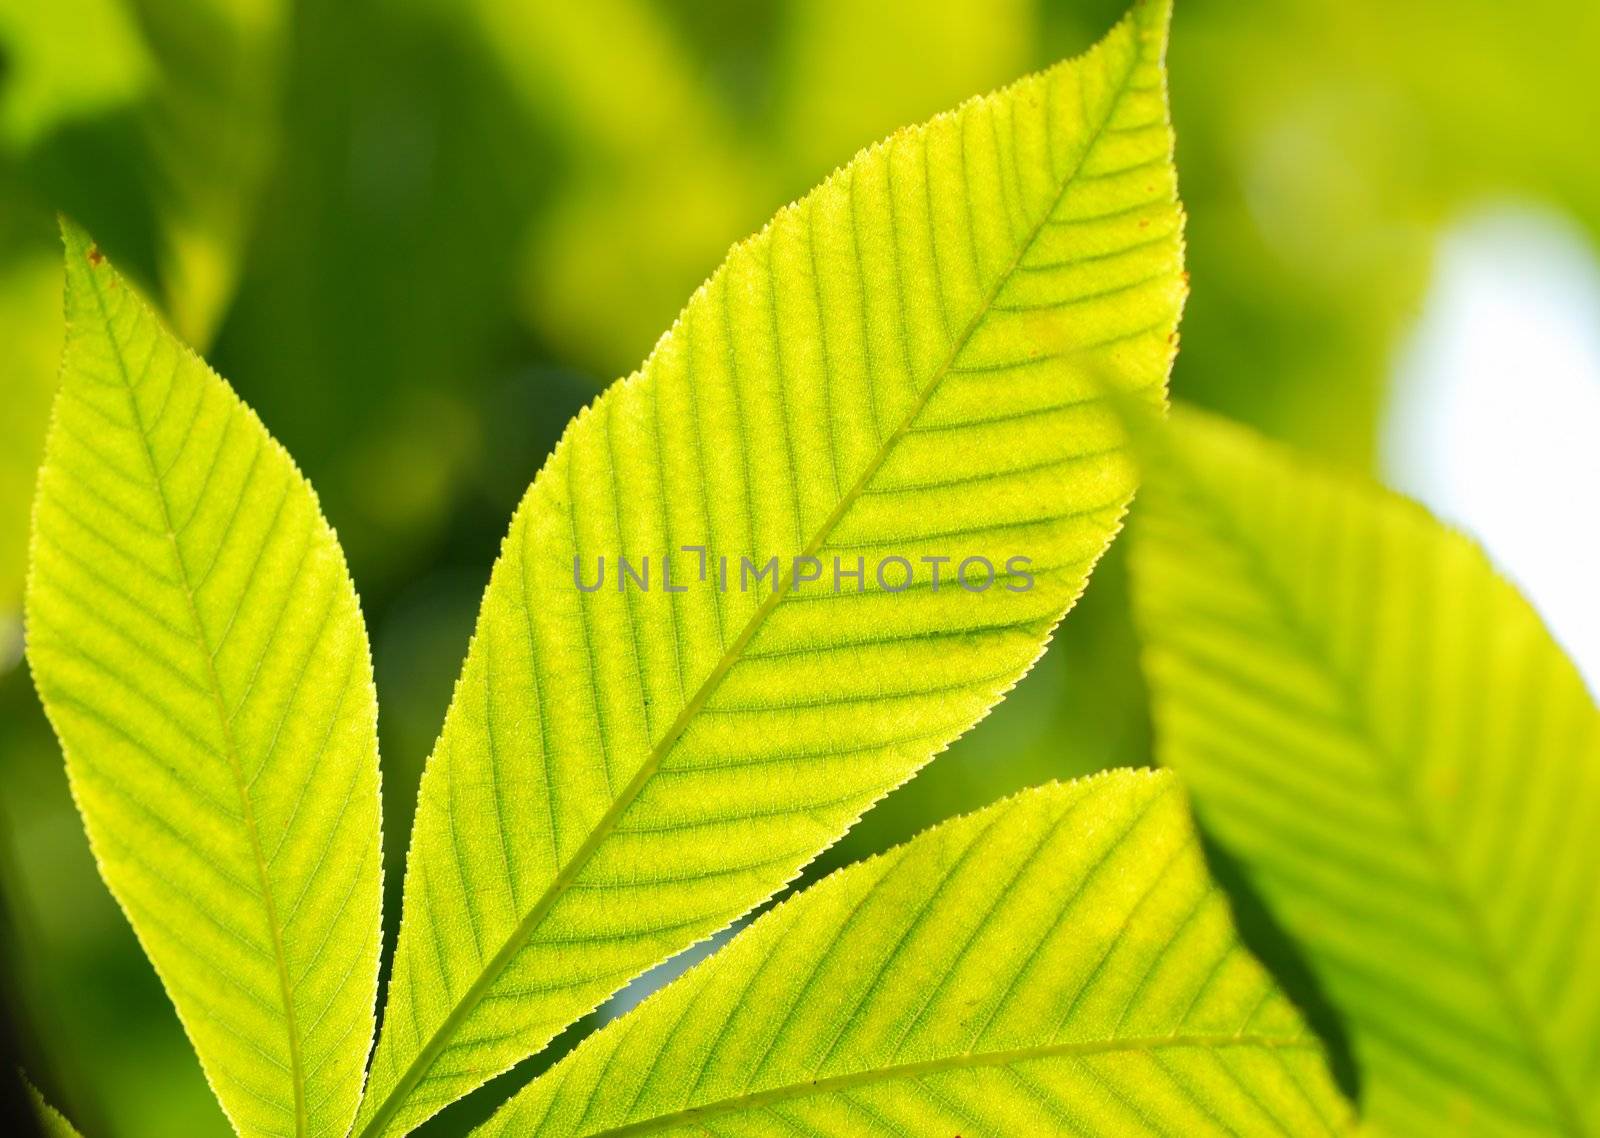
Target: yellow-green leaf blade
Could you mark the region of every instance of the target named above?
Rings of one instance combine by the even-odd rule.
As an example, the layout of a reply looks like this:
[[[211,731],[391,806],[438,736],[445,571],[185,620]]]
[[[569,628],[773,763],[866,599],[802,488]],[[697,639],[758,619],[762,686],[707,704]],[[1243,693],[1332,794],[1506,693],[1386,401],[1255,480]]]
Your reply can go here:
[[[1143,3],[1093,52],[868,150],[728,257],[637,375],[612,388],[572,426],[514,517],[443,732],[422,781],[391,995],[357,1130],[367,1137],[404,1131],[543,1045],[635,974],[733,920],[777,889],[872,804],[978,719],[1030,665],[1116,530],[1134,481],[1120,425],[1102,397],[1107,387],[1161,401],[1183,295],[1181,236],[1162,72],[1166,7]],[[738,584],[742,556],[756,565],[813,555],[828,572],[866,567],[862,590]],[[657,560],[654,590],[580,592],[573,579],[619,557]],[[981,594],[951,584],[957,561],[987,556],[1002,578]],[[901,556],[917,570],[914,587],[895,592],[902,570],[876,580],[877,564]],[[658,558],[673,555],[678,594],[664,592]],[[708,575],[697,580],[688,545],[710,550]],[[937,591],[923,557],[951,557]],[[732,588],[717,589],[719,554],[731,560]],[[1029,556],[1031,587],[1006,564]]]
[[[1236,427],[1184,412],[1168,444],[1155,451],[1135,533],[1136,584],[1162,759],[1187,776],[1202,815],[1243,862],[1291,933],[1299,939],[1351,1029],[1370,1117],[1384,1133],[1412,1135],[1589,1135],[1600,1130],[1600,982],[1586,962],[1600,959],[1594,880],[1600,829],[1600,716],[1582,682],[1530,608],[1473,544],[1393,494],[1311,470]]]
[[[25,1089],[35,1113],[38,1125],[45,1138],[82,1138],[79,1133],[59,1110],[50,1104],[30,1081]]]
[[[379,937],[380,869],[376,710],[365,630],[338,543],[290,458],[222,380],[169,333],[81,231],[66,227],[68,343],[36,503],[27,610],[28,655],[38,690],[65,752],[70,780],[102,873],[163,980],[226,1112],[244,1135],[342,1135],[354,1113],[373,1022]]]
[[[474,1138],[737,1134],[755,1136],[802,1134],[1015,1136],[1052,1134],[1319,1135],[1342,1133],[1349,1111],[1332,1083],[1319,1045],[1271,978],[1238,942],[1225,896],[1213,885],[1174,776],[1118,770],[1070,785],[1041,788],[940,826],[884,855],[842,870],[762,917],[713,958],[601,1031],[507,1104]]]

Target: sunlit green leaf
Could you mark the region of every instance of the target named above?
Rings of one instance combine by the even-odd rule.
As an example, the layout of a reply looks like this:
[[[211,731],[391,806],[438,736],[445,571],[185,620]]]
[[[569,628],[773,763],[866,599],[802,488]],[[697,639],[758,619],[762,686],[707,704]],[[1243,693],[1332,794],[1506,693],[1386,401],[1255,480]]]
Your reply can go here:
[[[1136,528],[1135,569],[1161,757],[1190,781],[1200,811],[1302,945],[1352,1033],[1369,1115],[1388,1135],[1583,1135],[1600,1128],[1600,981],[1595,869],[1600,853],[1600,715],[1580,678],[1529,607],[1473,544],[1393,494],[1311,470],[1239,429],[1187,412],[1152,462]]]
[[[1181,238],[1162,74],[1167,8],[1143,3],[1093,52],[872,148],[730,255],[643,366],[577,419],[520,506],[492,577],[464,672],[420,791],[393,982],[357,1132],[399,1134],[529,1054],[644,968],[724,926],[781,886],[870,806],[984,714],[1029,667],[1117,528],[1134,476],[1106,387],[1160,402],[1182,299]],[[653,562],[655,589],[616,589],[618,557]],[[612,574],[600,592],[580,591],[574,573],[591,582],[603,556]],[[969,564],[970,592],[953,576],[965,558],[987,558],[997,577]],[[821,580],[796,585],[795,558],[814,557]],[[664,592],[660,558],[670,553],[678,593]],[[776,558],[781,582],[742,573]],[[704,575],[688,547],[708,549]]]
[[[379,936],[380,865],[375,705],[364,626],[336,539],[291,460],[225,383],[168,333],[80,230],[67,228],[67,346],[37,499],[27,606],[28,656],[41,697],[66,753],[68,774],[103,874],[157,968],[224,1108],[243,1135],[342,1135],[354,1112],[372,1029]]]
[[[1239,945],[1225,896],[1213,886],[1175,777],[1165,773],[1121,771],[1035,790],[929,831],[905,846],[839,872],[763,917],[714,958],[593,1037],[515,1098],[473,1138],[687,1135],[1015,1136],[1030,1135],[1330,1135],[1343,1132],[1350,1110],[1331,1082],[1319,1045],[1266,971]]]

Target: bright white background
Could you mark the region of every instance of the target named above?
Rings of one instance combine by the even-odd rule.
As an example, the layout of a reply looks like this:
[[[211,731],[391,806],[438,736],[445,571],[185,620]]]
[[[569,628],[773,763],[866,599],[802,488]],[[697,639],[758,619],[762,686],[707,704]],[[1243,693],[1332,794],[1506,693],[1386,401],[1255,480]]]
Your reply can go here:
[[[1524,590],[1583,672],[1592,691],[1600,691],[1600,265],[1582,233],[1562,216],[1534,208],[1499,206],[1466,216],[1443,236],[1423,317],[1397,356],[1381,451],[1385,479],[1479,539],[1502,570]]]

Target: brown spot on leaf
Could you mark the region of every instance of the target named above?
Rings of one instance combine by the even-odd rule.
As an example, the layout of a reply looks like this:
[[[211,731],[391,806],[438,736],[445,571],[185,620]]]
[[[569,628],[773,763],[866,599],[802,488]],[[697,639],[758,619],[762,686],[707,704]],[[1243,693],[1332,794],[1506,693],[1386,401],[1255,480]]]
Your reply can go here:
[[[87,258],[90,264],[97,266],[103,263],[104,257],[97,245],[91,245],[87,253]]]

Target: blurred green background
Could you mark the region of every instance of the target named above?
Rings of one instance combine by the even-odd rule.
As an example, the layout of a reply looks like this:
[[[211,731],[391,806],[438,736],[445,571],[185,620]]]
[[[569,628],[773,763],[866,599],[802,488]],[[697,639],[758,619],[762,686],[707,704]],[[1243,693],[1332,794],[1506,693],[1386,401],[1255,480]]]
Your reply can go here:
[[[380,694],[391,918],[419,768],[436,731],[509,512],[572,413],[638,362],[731,243],[878,136],[1087,46],[1120,15],[1120,0],[583,0],[344,0],[0,0],[0,977],[5,1043],[51,1098],[93,1138],[224,1135],[226,1127],[157,982],[94,870],[54,746],[21,663],[20,605],[29,503],[61,346],[58,209],[79,219],[258,411],[312,479],[347,549],[371,633]],[[1600,578],[1597,549],[1556,543],[1535,564],[1527,535],[1502,550],[1472,474],[1502,489],[1515,476],[1558,506],[1600,514],[1600,288],[1591,250],[1600,234],[1600,6],[1589,0],[1235,3],[1179,0],[1170,60],[1193,288],[1173,390],[1348,466],[1377,467],[1480,534],[1530,589],[1559,562],[1576,602],[1552,585],[1547,613],[1569,644],[1600,637],[1591,581]],[[1148,728],[1116,548],[1035,672],[992,717],[860,825],[823,863],[834,865],[1025,784],[1148,759]],[[1488,452],[1497,420],[1483,394],[1534,392],[1552,372],[1566,377],[1569,404],[1532,401],[1566,429],[1565,466]],[[493,1102],[494,1091],[436,1119],[426,1134],[459,1134]],[[1471,276],[1484,318],[1450,307]],[[1477,397],[1449,376],[1487,359]],[[1518,296],[1532,315],[1499,320]],[[1468,338],[1498,334],[1498,356]]]

